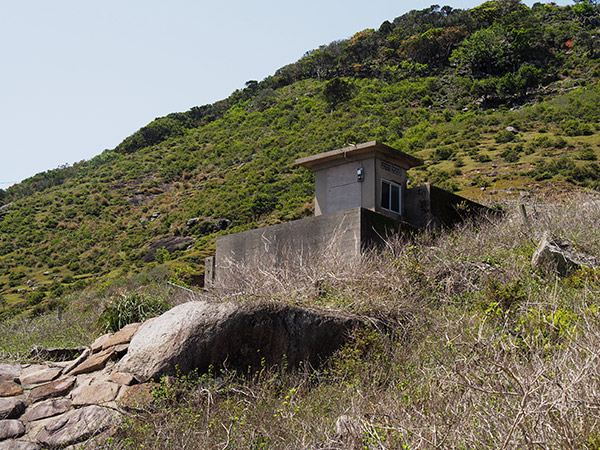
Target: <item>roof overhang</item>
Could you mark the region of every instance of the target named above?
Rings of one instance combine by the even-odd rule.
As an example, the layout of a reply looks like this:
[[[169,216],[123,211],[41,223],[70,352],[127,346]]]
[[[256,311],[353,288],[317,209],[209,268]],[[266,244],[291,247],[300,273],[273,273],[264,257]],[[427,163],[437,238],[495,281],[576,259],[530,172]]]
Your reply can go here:
[[[368,158],[377,154],[384,159],[397,164],[406,169],[422,165],[425,163],[420,159],[400,151],[377,141],[372,141],[359,144],[298,159],[295,161],[295,165],[301,166],[313,170],[317,170],[325,166],[335,165],[338,160],[340,164],[346,161],[356,161]]]

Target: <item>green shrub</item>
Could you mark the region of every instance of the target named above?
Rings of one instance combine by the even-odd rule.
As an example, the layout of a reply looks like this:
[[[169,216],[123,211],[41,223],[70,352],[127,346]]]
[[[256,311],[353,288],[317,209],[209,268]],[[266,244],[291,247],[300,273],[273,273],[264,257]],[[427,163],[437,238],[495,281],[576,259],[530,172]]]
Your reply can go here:
[[[590,148],[587,148],[578,155],[578,159],[588,161],[594,161],[597,159],[596,154],[594,150]]]
[[[106,305],[98,320],[98,324],[101,329],[107,332],[114,332],[131,323],[140,322],[159,315],[167,311],[171,306],[168,302],[161,297],[136,293],[124,295]]]
[[[506,130],[500,130],[496,135],[495,139],[497,143],[505,143],[513,141],[515,139],[515,135],[513,132]]]

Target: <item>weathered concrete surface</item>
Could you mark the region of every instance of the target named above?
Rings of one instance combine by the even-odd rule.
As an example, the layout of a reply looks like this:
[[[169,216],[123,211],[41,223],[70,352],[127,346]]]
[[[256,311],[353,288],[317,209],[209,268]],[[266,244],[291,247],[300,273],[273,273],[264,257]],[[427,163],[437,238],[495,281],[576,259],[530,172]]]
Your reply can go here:
[[[405,220],[418,228],[425,228],[438,229],[446,227],[450,227],[468,218],[478,214],[484,214],[491,211],[489,208],[471,201],[462,197],[429,184],[424,185],[406,190],[405,215]]]
[[[283,363],[285,359],[291,368],[304,360],[316,366],[322,357],[329,355],[343,343],[347,331],[361,323],[358,318],[341,314],[317,312],[281,304],[230,302],[211,303],[207,302],[190,302],[176,307],[141,328],[131,341],[128,352],[117,366],[117,370],[132,373],[140,382],[166,375],[176,375],[178,370],[184,374],[197,368],[204,373],[211,365],[218,369],[225,367],[245,372],[249,367],[259,368],[263,362],[270,365]]]
[[[205,279],[208,284],[218,288],[227,286],[228,282],[239,267],[270,268],[293,264],[311,262],[317,259],[324,253],[334,255],[342,259],[358,257],[365,248],[371,248],[382,243],[389,236],[395,233],[415,230],[412,226],[364,208],[355,208],[277,225],[218,237],[216,243],[216,253],[214,259],[214,282],[211,283],[208,270]],[[206,264],[212,268],[213,264]]]

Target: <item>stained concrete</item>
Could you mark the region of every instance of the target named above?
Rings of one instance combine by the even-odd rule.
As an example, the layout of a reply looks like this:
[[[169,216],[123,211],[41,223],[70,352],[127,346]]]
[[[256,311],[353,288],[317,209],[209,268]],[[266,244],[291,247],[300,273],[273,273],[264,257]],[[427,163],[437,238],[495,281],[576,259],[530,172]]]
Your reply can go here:
[[[411,232],[415,228],[372,211],[362,208],[354,208],[277,225],[218,237],[216,243],[216,255],[207,259],[207,263],[215,277],[209,278],[207,273],[206,279],[211,286],[225,286],[230,275],[240,266],[273,267],[287,263],[307,263],[315,260],[324,252],[330,252],[341,258],[353,258],[359,256],[363,250],[383,243],[387,237],[402,230]]]

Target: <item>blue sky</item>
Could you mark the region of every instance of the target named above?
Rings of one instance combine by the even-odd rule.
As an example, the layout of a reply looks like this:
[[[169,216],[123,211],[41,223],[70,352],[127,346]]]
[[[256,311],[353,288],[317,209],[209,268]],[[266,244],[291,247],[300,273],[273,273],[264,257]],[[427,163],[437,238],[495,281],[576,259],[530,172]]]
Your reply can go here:
[[[75,0],[0,0],[0,189],[40,172],[92,157],[110,148],[155,118],[222,99],[251,79],[261,80],[286,64],[296,61],[307,51],[367,28],[378,28],[383,21],[393,19],[412,9],[422,9],[431,5],[432,1],[350,0],[306,0],[299,2],[264,0],[245,1],[235,0],[210,1],[200,0],[105,0],[98,2]],[[447,3],[454,8],[472,8],[483,1],[459,0]],[[562,6],[572,1],[559,1]]]

